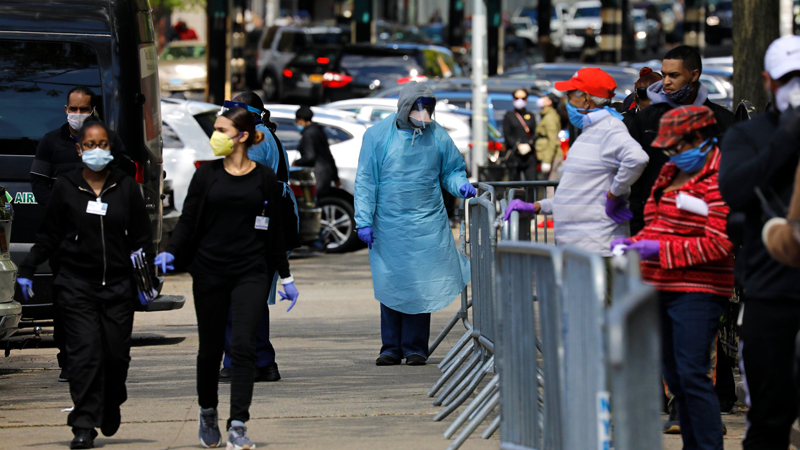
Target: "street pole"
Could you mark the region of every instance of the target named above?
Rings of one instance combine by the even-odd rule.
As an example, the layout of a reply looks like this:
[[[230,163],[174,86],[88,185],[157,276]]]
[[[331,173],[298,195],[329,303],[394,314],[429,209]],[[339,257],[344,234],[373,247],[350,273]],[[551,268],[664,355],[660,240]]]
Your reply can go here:
[[[464,43],[464,0],[449,0],[448,37],[448,45],[453,52],[461,51],[460,50]]]
[[[205,94],[205,102],[221,105],[225,99],[230,98],[230,64],[231,58],[229,42],[230,12],[230,0],[208,0],[206,5],[208,27],[207,40],[207,86]]]
[[[601,62],[614,63],[619,62],[621,57],[622,43],[622,15],[623,17],[620,0],[601,0],[601,18],[602,22],[599,58]],[[592,36],[586,36],[586,39],[595,38]]]
[[[538,21],[538,35],[537,37],[538,45],[544,56],[545,62],[555,62],[556,54],[555,55],[556,50],[551,40],[551,22],[550,18],[552,14],[552,0],[540,0],[537,7],[537,15],[540,19]],[[547,18],[543,20],[540,18]]]
[[[763,61],[766,51],[771,42],[780,36],[779,30],[780,4],[774,0],[734,0],[733,5],[733,28],[734,90],[734,109],[741,100],[747,100],[751,102],[759,113],[765,110],[768,100],[762,84]]]
[[[793,6],[793,0],[780,0],[780,36],[788,36],[793,34],[794,19]]]
[[[502,48],[501,40],[502,26],[502,0],[486,0],[487,33],[488,69],[488,75],[492,76],[502,72],[502,62],[501,58]],[[484,0],[475,0],[476,4]]]
[[[632,61],[636,58],[635,39],[635,25],[631,23],[630,6],[629,0],[621,0],[622,22],[622,48],[621,55],[622,61]]]
[[[472,92],[473,96],[472,107],[472,156],[471,160],[472,170],[472,176],[479,180],[479,167],[487,161],[487,151],[488,143],[487,138],[488,130],[486,102],[486,87],[485,83],[487,54],[487,12],[484,0],[474,0],[472,24]]]
[[[269,27],[274,25],[279,15],[279,0],[267,0],[266,4],[265,25]]]
[[[353,5],[352,28],[352,43],[374,43],[373,31],[374,27],[374,0],[354,0]]]
[[[686,0],[685,9],[683,31],[683,44],[696,48],[702,55],[705,45],[705,38],[704,34],[705,22],[705,0]]]

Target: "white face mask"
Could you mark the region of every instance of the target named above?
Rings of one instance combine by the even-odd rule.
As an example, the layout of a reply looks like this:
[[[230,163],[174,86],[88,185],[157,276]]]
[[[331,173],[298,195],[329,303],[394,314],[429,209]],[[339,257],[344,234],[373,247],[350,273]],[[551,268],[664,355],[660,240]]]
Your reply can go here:
[[[785,112],[789,107],[796,108],[800,108],[800,77],[794,77],[789,82],[777,89],[775,93],[775,98],[776,108],[781,112]]]
[[[527,103],[526,99],[516,99],[512,102],[515,109],[520,110],[526,108],[527,104]]]
[[[69,125],[73,130],[78,131],[80,130],[84,122],[91,114],[68,113],[67,116]]]

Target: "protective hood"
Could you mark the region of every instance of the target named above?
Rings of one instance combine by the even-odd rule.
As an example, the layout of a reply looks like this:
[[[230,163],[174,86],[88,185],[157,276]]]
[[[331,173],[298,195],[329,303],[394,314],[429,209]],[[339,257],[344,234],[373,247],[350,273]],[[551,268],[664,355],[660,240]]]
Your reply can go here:
[[[409,115],[416,100],[421,97],[425,97],[436,98],[431,89],[424,85],[420,85],[415,81],[409,81],[403,88],[400,93],[397,106],[398,108],[396,124],[399,129],[405,129],[412,130],[413,127],[409,120]]]
[[[652,100],[651,104],[667,103],[674,108],[685,105],[677,105],[673,103],[667,98],[663,88],[663,81],[658,81],[647,88],[648,98]],[[691,105],[702,106],[708,98],[708,89],[700,83],[696,99]]]

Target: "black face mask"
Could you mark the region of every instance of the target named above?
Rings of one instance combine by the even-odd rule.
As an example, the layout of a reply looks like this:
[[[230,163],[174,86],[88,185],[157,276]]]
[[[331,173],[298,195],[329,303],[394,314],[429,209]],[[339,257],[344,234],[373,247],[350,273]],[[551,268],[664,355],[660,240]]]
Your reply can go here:
[[[649,88],[645,87],[639,87],[641,88],[636,88],[636,98],[640,100],[647,100],[648,98],[647,89]]]

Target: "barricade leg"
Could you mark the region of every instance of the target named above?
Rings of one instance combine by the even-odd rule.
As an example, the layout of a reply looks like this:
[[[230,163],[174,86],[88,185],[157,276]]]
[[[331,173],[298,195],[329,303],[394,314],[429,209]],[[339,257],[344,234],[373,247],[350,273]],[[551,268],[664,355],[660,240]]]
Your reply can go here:
[[[483,432],[481,437],[484,439],[488,439],[492,437],[496,433],[500,426],[501,417],[498,415],[490,424],[484,432]]]
[[[490,360],[485,363],[474,375],[473,377],[465,379],[459,387],[459,390],[454,391],[442,404],[447,408],[440,412],[433,420],[439,421],[446,417],[462,405],[477,388],[485,376],[490,372],[494,362]]]
[[[474,347],[464,347],[459,355],[440,378],[428,393],[428,397],[434,397],[439,390],[445,385],[467,359],[474,349]]]
[[[446,371],[455,358],[461,351],[470,341],[472,336],[472,332],[471,328],[466,331],[452,349],[448,353],[438,366],[441,371]]]
[[[454,315],[444,329],[440,333],[436,338],[429,348],[428,355],[430,357],[440,344],[454,327],[461,318],[462,314],[461,310]]]
[[[451,425],[444,434],[446,438],[450,439],[462,425],[468,421],[472,416],[495,391],[499,383],[499,377],[495,376],[487,385],[484,389],[458,418]]]
[[[448,448],[448,450],[456,450],[460,447],[491,412],[495,408],[499,402],[500,394],[496,393],[484,406],[478,413],[478,417],[469,424]]]
[[[473,356],[456,374],[445,387],[434,402],[434,406],[441,406],[444,399],[470,374],[479,363],[481,359],[480,351],[473,351]]]

